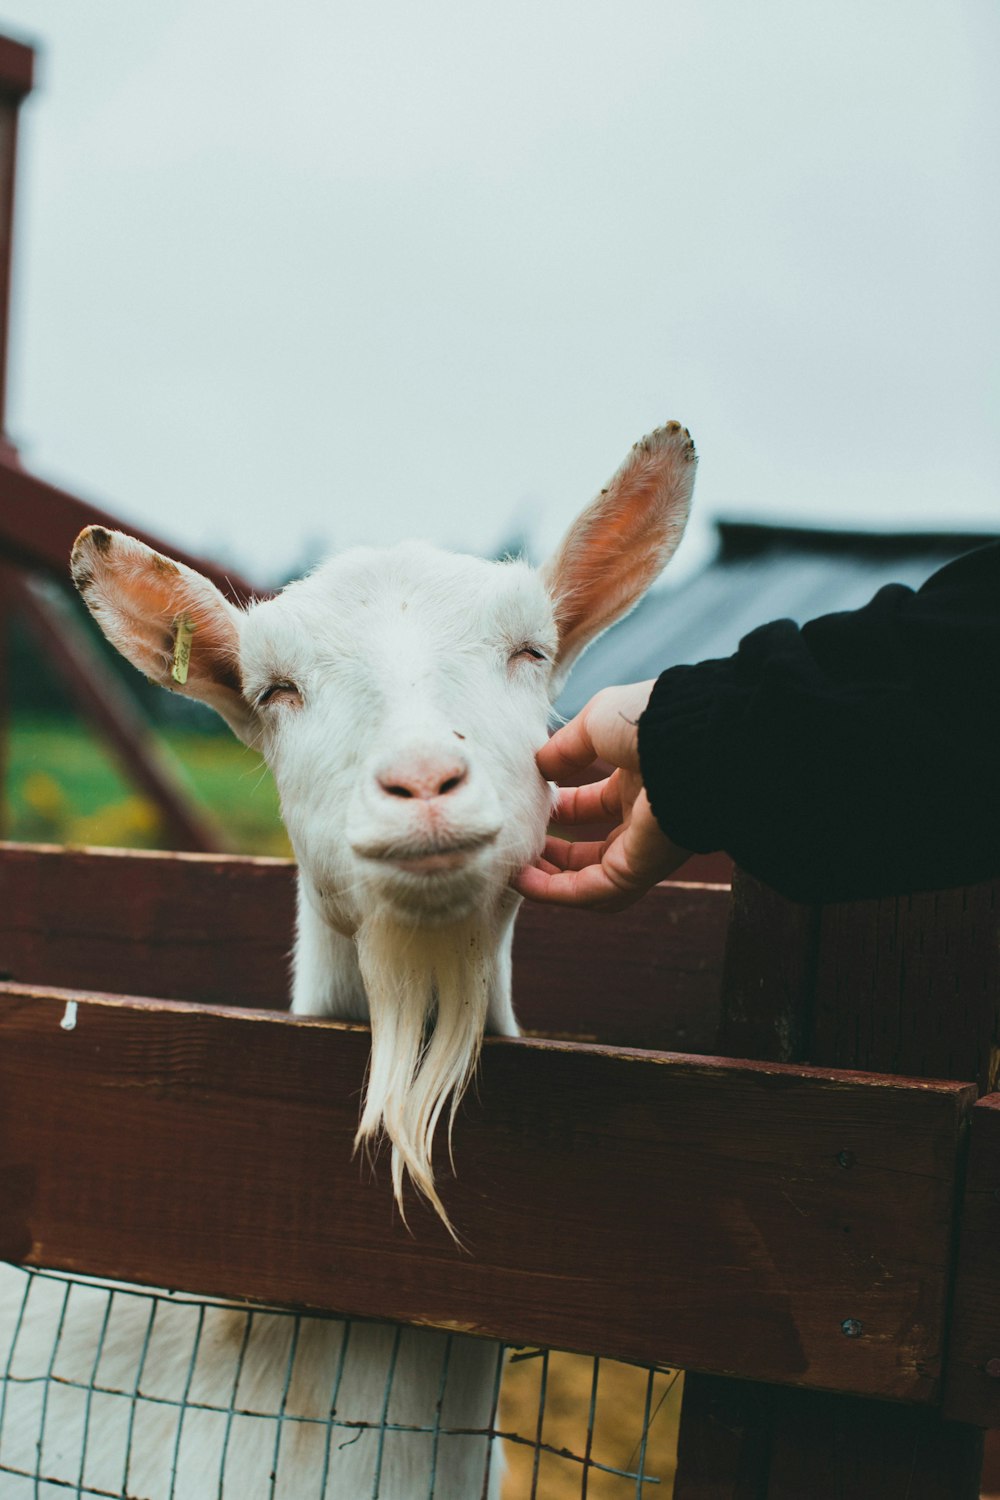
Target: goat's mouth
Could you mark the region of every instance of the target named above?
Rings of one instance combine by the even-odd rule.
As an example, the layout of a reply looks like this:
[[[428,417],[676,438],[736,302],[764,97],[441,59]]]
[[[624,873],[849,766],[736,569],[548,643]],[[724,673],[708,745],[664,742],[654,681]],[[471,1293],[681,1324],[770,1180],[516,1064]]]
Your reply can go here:
[[[448,872],[462,868],[468,863],[471,851],[467,848],[394,858],[390,861],[397,870],[417,875],[425,875]]]
[[[463,869],[479,852],[495,842],[499,829],[452,839],[423,843],[380,840],[353,845],[355,853],[404,873],[419,876],[445,874]]]

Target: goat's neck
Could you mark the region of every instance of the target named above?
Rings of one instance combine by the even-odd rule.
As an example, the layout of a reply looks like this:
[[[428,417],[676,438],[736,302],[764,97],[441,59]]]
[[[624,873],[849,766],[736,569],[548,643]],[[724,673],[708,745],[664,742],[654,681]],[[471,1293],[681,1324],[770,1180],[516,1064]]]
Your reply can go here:
[[[318,898],[311,894],[307,876],[300,871],[298,890],[297,929],[293,969],[292,1010],[294,1014],[327,1016],[335,1019],[368,1022],[369,1009],[354,939],[332,928],[320,913]],[[511,955],[514,920],[521,900],[510,890],[502,895],[496,909],[483,914],[482,923],[483,950],[492,954],[486,1030],[495,1035],[518,1035],[511,997]]]
[[[318,898],[312,894],[307,878],[300,870],[298,884],[296,938],[293,962],[292,1009],[295,1014],[328,1016],[338,1019],[365,1022],[369,1019],[368,1005],[358,963],[354,938],[341,934],[326,922],[318,909]]]

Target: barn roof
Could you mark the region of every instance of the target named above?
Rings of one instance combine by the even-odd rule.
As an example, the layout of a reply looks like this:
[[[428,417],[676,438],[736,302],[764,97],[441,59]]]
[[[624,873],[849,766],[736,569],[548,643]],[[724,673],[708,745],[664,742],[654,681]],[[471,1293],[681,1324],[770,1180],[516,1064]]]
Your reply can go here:
[[[718,549],[711,563],[676,587],[668,583],[645,598],[631,615],[594,644],[575,669],[558,705],[561,714],[573,715],[601,686],[645,680],[673,665],[731,654],[746,633],[773,619],[787,617],[801,623],[823,614],[862,607],[881,586],[894,581],[917,587],[944,563],[975,547],[1000,539],[1000,533],[877,533],[821,530],[722,520],[718,524]]]

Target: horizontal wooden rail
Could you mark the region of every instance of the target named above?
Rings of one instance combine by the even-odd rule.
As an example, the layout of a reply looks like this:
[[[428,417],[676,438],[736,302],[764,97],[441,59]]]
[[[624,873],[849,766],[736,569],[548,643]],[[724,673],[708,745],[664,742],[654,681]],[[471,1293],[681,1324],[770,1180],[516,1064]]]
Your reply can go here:
[[[413,1203],[408,1231],[393,1210],[384,1163],[375,1182],[350,1151],[370,1040],[364,1028],[250,1012],[5,985],[0,990],[0,1252],[9,1259],[215,1294],[249,1297],[479,1332],[504,1338],[826,1389],[930,1403],[938,1398],[957,1168],[971,1087],[521,1039],[487,1041],[476,1099],[464,1106],[455,1134],[456,1178],[442,1168],[442,1193],[467,1248],[458,1251],[429,1210]]]
[[[18,981],[277,1010],[285,1004],[294,921],[294,866],[281,859],[71,850],[10,844],[0,846],[0,975]],[[515,947],[515,1003],[522,1025],[530,1031],[608,1043],[694,1052],[711,1050],[718,1018],[720,976],[730,894],[722,888],[664,884],[639,906],[609,921],[593,914],[525,906],[519,919]]]

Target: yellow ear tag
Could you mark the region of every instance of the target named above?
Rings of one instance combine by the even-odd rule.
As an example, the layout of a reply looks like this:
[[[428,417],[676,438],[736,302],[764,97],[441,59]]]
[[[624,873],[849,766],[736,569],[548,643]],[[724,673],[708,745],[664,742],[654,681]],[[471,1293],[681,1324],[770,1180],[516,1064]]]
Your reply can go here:
[[[187,682],[190,662],[192,642],[195,627],[187,616],[180,616],[177,621],[171,672],[171,678],[182,686]]]

